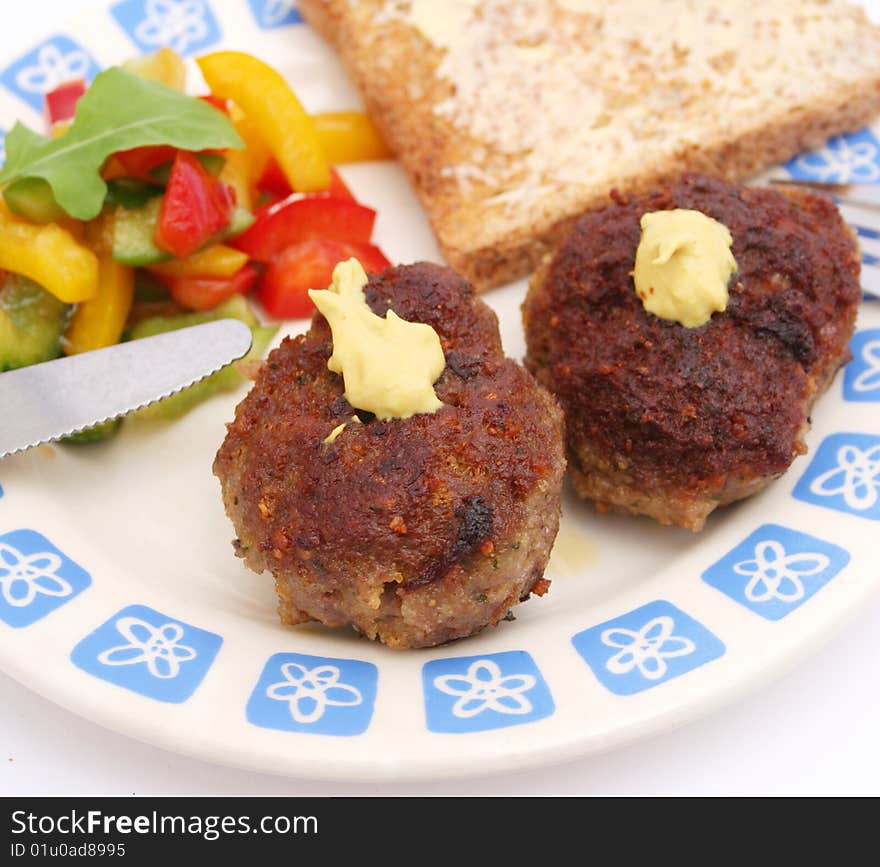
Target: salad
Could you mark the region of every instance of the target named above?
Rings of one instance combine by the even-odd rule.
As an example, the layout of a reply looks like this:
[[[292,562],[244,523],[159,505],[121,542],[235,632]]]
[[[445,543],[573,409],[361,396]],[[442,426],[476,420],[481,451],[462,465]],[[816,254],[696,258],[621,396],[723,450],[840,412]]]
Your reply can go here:
[[[307,289],[329,285],[335,264],[354,255],[368,271],[379,271],[391,263],[371,241],[376,212],[356,200],[332,166],[339,163],[387,158],[389,152],[368,117],[355,111],[308,115],[279,72],[249,54],[221,51],[196,60],[210,91],[202,96],[187,95],[184,60],[168,48],[101,72],[90,86],[80,80],[67,82],[45,96],[45,135],[17,123],[6,137],[7,160],[0,173],[0,372],[220,318],[236,317],[252,328],[254,340],[249,359],[261,357],[277,328],[261,323],[260,311],[277,320],[304,317],[313,312]],[[238,386],[243,376],[235,365],[134,415],[163,418],[177,417],[213,393]],[[103,439],[117,429],[118,421],[77,435],[79,440]]]

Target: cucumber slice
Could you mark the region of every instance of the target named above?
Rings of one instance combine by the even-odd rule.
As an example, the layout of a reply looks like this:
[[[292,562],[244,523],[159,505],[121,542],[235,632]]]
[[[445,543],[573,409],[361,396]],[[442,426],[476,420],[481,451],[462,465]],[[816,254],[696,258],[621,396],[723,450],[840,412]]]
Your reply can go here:
[[[133,178],[118,178],[107,181],[108,190],[105,199],[106,204],[119,205],[128,209],[140,209],[151,199],[162,194],[163,190],[161,187],[143,182]]]
[[[133,340],[181,328],[226,318],[237,318],[252,328],[253,342],[251,349],[243,360],[260,359],[278,328],[261,326],[245,300],[242,296],[235,296],[210,312],[185,314],[173,317],[155,317],[138,322],[130,331]],[[143,420],[158,419],[164,420],[177,418],[185,414],[197,404],[219,392],[233,390],[245,380],[235,364],[231,365],[183,391],[136,412],[130,417]]]
[[[214,153],[197,153],[196,158],[210,175],[218,178],[226,163],[226,159],[223,155]]]
[[[170,260],[172,256],[159,248],[156,244],[154,238],[161,208],[162,197],[152,198],[142,207],[136,209],[116,208],[112,220],[112,256],[115,261],[137,267],[153,265]],[[208,241],[207,246],[243,232],[253,224],[255,216],[245,208],[236,205],[232,213],[229,226],[216,236]]]
[[[188,327],[227,318],[239,319],[254,330],[260,323],[242,295],[234,295],[211,311],[186,313],[175,316],[159,316],[146,318],[135,324],[129,332],[130,339],[134,340]]]
[[[229,227],[222,233],[222,240],[236,236],[242,233],[252,226],[256,219],[255,215],[240,205],[236,205],[232,214]]]
[[[116,207],[112,220],[112,256],[115,261],[132,266],[145,266],[167,261],[173,257],[155,245],[154,237],[161,207],[162,197],[157,197],[149,200],[143,207],[136,209]]]
[[[0,372],[42,362],[58,357],[61,353],[61,339],[68,323],[71,307],[60,301],[36,283],[20,275],[9,274],[0,289]]]
[[[67,216],[65,212],[56,201],[51,187],[45,179],[37,177],[26,177],[15,181],[3,190],[3,196],[10,210],[16,214],[24,217],[36,223],[43,224],[57,221]]]
[[[62,443],[75,445],[88,444],[103,441],[112,437],[118,432],[122,422],[122,418],[118,418],[113,420],[91,427],[62,439]]]

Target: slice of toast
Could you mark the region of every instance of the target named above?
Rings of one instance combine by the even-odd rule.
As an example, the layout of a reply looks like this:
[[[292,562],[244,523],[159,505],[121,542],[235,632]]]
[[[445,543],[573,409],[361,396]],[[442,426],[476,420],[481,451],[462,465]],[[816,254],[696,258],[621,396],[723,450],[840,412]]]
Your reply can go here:
[[[880,111],[880,28],[870,23],[861,9],[843,0],[726,0],[406,0],[299,0],[300,11],[337,49],[366,106],[412,180],[448,262],[482,289],[508,281],[531,271],[584,210],[606,202],[609,190],[640,192],[697,171],[737,181],[841,133],[859,129]]]

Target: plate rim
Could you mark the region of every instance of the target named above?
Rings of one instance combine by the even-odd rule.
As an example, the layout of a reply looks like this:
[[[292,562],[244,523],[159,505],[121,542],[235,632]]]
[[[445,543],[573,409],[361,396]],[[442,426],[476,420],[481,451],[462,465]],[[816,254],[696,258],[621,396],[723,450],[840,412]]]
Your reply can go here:
[[[831,616],[810,618],[806,636],[791,643],[768,664],[757,668],[741,667],[739,677],[702,692],[690,702],[666,702],[659,710],[606,736],[587,741],[576,737],[546,743],[534,735],[542,721],[516,727],[517,739],[534,746],[530,751],[516,750],[516,764],[512,764],[509,756],[493,755],[481,767],[474,767],[471,756],[441,754],[418,766],[402,767],[404,759],[327,764],[321,756],[309,756],[311,740],[322,736],[281,733],[297,745],[282,755],[263,756],[265,749],[257,750],[258,761],[233,760],[211,741],[185,740],[190,717],[178,717],[182,725],[170,728],[136,719],[136,705],[121,700],[113,710],[100,702],[103,686],[84,701],[73,685],[61,693],[50,685],[51,676],[39,668],[31,670],[12,654],[8,634],[0,635],[0,667],[20,684],[69,711],[104,728],[170,752],[191,756],[197,760],[281,776],[293,776],[316,780],[362,782],[392,782],[470,778],[556,765],[578,758],[599,754],[677,728],[735,702],[752,690],[762,688],[814,654],[855,616],[861,604],[880,589],[880,575],[855,575],[857,588],[848,594],[845,603],[831,607]],[[818,450],[812,447],[809,457],[787,471],[784,484],[794,485]],[[472,651],[467,642],[447,646],[448,656],[470,655]],[[82,16],[72,27],[52,28],[48,33],[80,31],[87,16]],[[90,15],[103,14],[112,2],[105,0]],[[92,607],[77,606],[83,611],[100,612],[102,602]],[[805,532],[813,530],[822,516],[802,527]],[[759,524],[777,520],[777,515],[764,514]],[[529,642],[512,639],[512,644],[531,650]],[[506,730],[467,734],[490,737]],[[839,391],[842,371],[831,386]],[[584,612],[583,623],[599,621]],[[3,633],[20,632],[0,624]],[[825,439],[813,434],[816,446]],[[70,666],[69,647],[64,661]],[[585,680],[592,676],[584,665]],[[718,593],[718,606],[726,605]],[[693,613],[695,606],[685,605],[686,610]],[[696,615],[703,621],[703,613],[697,608]],[[211,0],[216,7],[225,0]],[[690,578],[700,584],[698,573]],[[0,517],[5,504],[0,499]],[[440,736],[458,739],[462,735]],[[91,623],[102,622],[92,616]]]

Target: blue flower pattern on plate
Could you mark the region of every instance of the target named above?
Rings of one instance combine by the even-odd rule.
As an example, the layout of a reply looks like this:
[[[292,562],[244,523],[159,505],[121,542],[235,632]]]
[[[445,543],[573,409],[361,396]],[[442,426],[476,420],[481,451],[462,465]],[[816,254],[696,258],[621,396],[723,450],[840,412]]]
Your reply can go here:
[[[856,402],[880,402],[880,329],[858,331],[851,342],[853,359],[844,369],[843,395],[845,400]]]
[[[599,681],[613,693],[624,696],[637,693],[679,676],[723,655],[725,647],[715,635],[688,615],[667,601],[657,600],[628,613],[573,635],[572,643]]]
[[[788,162],[785,167],[794,179],[832,183],[880,183],[880,141],[871,129],[864,129],[858,132],[833,138],[821,149],[801,154]]]
[[[72,662],[82,670],[101,679],[157,700],[172,703],[182,703],[192,695],[205,676],[222,644],[221,636],[172,618],[146,606],[132,605],[120,611],[77,644],[71,654]]]
[[[183,55],[197,53],[220,39],[220,29],[209,4],[206,0],[122,0],[111,7],[112,15],[142,52],[151,52],[163,47],[169,47]]]
[[[64,554],[44,536],[32,530],[21,529],[0,536],[0,619],[12,627],[24,627],[30,625],[71,600],[91,584],[91,577],[84,569]]]
[[[821,444],[809,466],[794,488],[793,495],[803,501],[876,521],[880,520],[880,437],[868,434],[850,433],[839,433],[828,436]]]
[[[272,29],[295,24],[303,22],[297,9],[294,0],[248,0],[250,6],[257,24],[263,29]]]
[[[93,58],[84,48],[68,36],[58,35],[46,40],[4,70],[0,76],[0,81],[11,91],[38,111],[42,111],[44,94],[70,79],[81,78],[91,81],[100,70]]]
[[[379,672],[374,664],[356,660],[320,657],[294,653],[278,653],[270,657],[248,702],[246,713],[248,721],[260,727],[290,731],[340,736],[358,735],[367,730],[373,713]]]
[[[423,666],[423,683],[427,724],[430,731],[444,733],[464,733],[496,729],[535,721],[550,716],[556,707],[545,681],[531,656],[522,650],[501,653],[433,660]]]
[[[159,701],[185,702],[202,682],[222,644],[222,637],[142,606],[128,606],[80,642],[71,653],[72,662],[89,674]],[[249,722],[266,728],[331,735],[357,735],[368,729],[376,700],[378,669],[368,662],[279,652],[269,659],[246,708]],[[724,644],[706,628],[667,601],[657,601],[574,635],[572,643],[602,684],[616,695],[631,695],[677,677],[725,654]],[[546,682],[528,652],[511,652],[434,660],[422,667],[427,726],[432,732],[477,732],[526,723],[550,716],[556,708]],[[779,620],[801,606],[844,568],[850,559],[846,550],[810,535],[770,523],[759,528],[702,574],[704,581],[767,620]],[[0,535],[0,619],[12,627],[26,627],[68,602],[92,584],[89,574],[40,534],[28,529]],[[800,500],[880,521],[880,437],[863,434],[835,434],[825,439],[793,492]],[[220,39],[220,28],[206,0],[123,0],[112,7],[113,16],[143,52],[167,45],[184,54],[196,53]],[[44,93],[72,77],[94,78],[100,67],[78,43],[64,35],[50,38],[0,73],[3,85],[38,111],[42,109]],[[794,179],[880,184],[880,141],[871,130],[834,138],[822,149],[795,157],[785,166]],[[853,360],[845,369],[843,391],[846,401],[880,402],[880,328],[857,333],[852,342]],[[264,30],[301,23],[294,0],[247,0],[257,23]],[[5,132],[0,128],[0,167],[5,159]]]
[[[845,549],[807,534],[773,524],[767,524],[760,527],[741,543],[703,573],[703,580],[735,601],[768,620],[780,620],[802,605],[845,567],[851,557]]]

